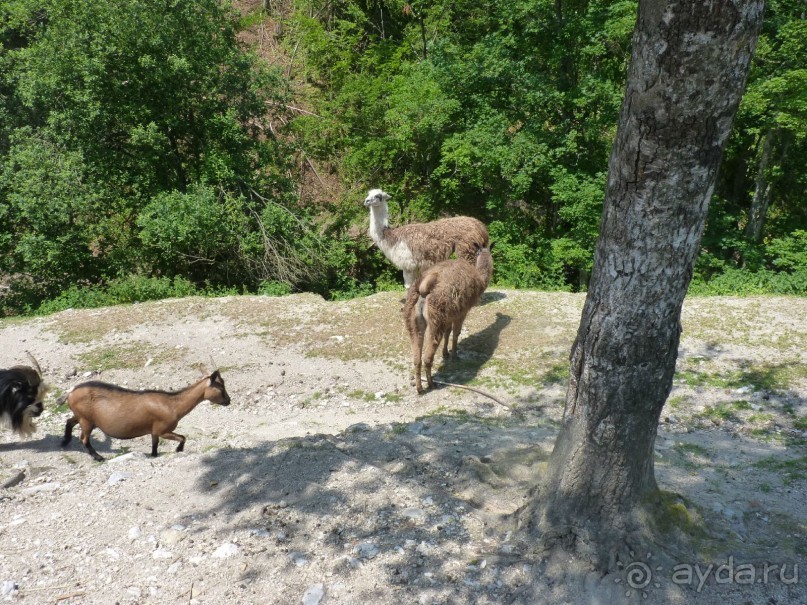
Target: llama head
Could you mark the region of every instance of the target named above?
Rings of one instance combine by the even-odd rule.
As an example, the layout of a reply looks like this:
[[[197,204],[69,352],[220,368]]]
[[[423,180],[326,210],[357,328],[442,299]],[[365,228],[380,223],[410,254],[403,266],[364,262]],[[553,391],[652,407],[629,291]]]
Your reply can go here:
[[[371,189],[368,193],[364,201],[364,205],[367,207],[377,206],[385,203],[392,197],[381,189]]]

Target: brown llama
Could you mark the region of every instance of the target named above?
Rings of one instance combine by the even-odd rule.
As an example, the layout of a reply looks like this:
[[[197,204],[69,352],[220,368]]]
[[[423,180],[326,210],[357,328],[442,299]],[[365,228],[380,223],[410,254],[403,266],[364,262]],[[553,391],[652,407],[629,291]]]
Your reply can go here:
[[[437,264],[426,270],[408,291],[403,313],[406,327],[411,338],[415,384],[418,394],[423,393],[421,378],[421,364],[425,365],[427,387],[433,389],[432,366],[435,353],[442,339],[446,336],[445,353],[449,331],[453,331],[452,358],[457,357],[457,341],[464,321],[469,311],[478,301],[490,282],[493,266],[491,254],[492,244],[490,248],[482,247],[477,249],[475,265],[459,259],[448,260]]]

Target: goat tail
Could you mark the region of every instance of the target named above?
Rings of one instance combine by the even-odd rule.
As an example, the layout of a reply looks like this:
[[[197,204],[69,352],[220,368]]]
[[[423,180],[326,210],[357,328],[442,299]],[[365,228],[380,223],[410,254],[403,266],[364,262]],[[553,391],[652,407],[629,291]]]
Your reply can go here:
[[[60,406],[65,403],[69,395],[69,393],[65,393],[56,399],[55,404],[57,407]]]

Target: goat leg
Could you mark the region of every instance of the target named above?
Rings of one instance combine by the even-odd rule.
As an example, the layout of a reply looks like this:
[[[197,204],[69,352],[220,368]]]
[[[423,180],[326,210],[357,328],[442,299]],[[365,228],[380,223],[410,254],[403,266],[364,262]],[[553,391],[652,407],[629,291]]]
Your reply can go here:
[[[172,432],[162,433],[159,437],[169,440],[178,441],[179,443],[176,449],[177,452],[182,452],[184,449],[184,445],[186,440],[185,436]]]
[[[61,443],[62,448],[66,447],[72,439],[72,433],[73,429],[78,422],[78,418],[74,415],[72,418],[68,419],[65,426],[65,430],[63,439]]]
[[[106,460],[101,456],[99,455],[90,442],[90,436],[95,427],[95,426],[86,419],[79,419],[79,422],[81,430],[81,440],[88,452],[95,460],[100,462]]]
[[[153,434],[152,437],[152,447],[151,456],[153,457],[157,457],[158,455],[158,449],[159,437],[161,436]]]

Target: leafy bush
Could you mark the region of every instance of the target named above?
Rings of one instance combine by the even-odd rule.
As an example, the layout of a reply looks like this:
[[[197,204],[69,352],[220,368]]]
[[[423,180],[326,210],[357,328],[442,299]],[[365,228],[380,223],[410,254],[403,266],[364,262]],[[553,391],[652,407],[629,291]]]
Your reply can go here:
[[[54,299],[42,303],[36,310],[36,314],[49,314],[71,308],[94,308],[119,304],[184,297],[201,294],[222,294],[222,291],[199,291],[193,283],[181,277],[171,279],[166,277],[152,278],[134,275],[110,281],[109,285],[73,286]]]
[[[713,296],[718,295],[734,295],[738,296],[753,295],[794,295],[803,296],[807,295],[807,269],[802,269],[792,273],[776,272],[768,270],[762,270],[753,272],[739,269],[728,269],[706,281],[702,279],[693,280],[689,289],[689,295]]]

